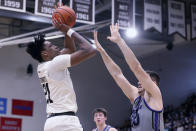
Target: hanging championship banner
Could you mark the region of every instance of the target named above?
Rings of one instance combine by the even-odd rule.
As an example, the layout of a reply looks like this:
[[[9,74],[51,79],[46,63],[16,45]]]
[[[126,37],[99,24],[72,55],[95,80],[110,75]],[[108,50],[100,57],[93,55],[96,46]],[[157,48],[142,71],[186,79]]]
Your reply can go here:
[[[122,29],[127,29],[129,27],[134,27],[135,25],[135,19],[134,15],[135,11],[134,12],[135,8],[135,0],[112,0],[112,24],[114,24],[118,22],[119,23],[119,27]]]
[[[171,35],[175,33],[179,33],[182,37],[186,38],[186,30],[185,15],[185,3],[176,1],[169,0],[168,3],[168,35]]]
[[[22,12],[26,12],[26,0],[0,0],[0,9],[10,10],[13,11]]]
[[[191,8],[191,40],[195,39],[196,37],[196,5],[193,5],[192,3]]]
[[[95,0],[71,0],[70,3],[71,6],[74,11],[75,11],[76,15],[76,22],[84,23],[89,24],[94,24],[95,22]]]
[[[56,6],[58,1],[59,3],[59,0],[36,0],[35,3],[35,14],[38,15],[49,17],[52,17],[52,14],[55,9],[55,4]]]
[[[147,30],[153,28],[157,30],[158,32],[162,33],[162,1],[160,0],[144,0],[144,30]]]

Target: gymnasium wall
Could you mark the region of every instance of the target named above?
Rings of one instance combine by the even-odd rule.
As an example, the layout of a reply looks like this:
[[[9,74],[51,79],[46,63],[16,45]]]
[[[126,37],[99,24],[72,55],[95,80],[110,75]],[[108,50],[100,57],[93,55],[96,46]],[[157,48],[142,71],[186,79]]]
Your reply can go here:
[[[46,118],[45,113],[45,98],[35,72],[35,67],[34,70],[34,74],[31,76],[27,75],[26,70],[27,67],[29,63],[33,64],[34,68],[37,63],[29,57],[24,51],[25,50],[16,46],[8,46],[6,47],[2,47],[0,50],[0,61],[1,59],[0,66],[0,98],[6,98],[7,100],[7,109],[5,114],[0,114],[1,117],[16,118],[22,119],[22,131],[43,131],[43,126]],[[12,114],[12,100],[14,99],[18,100],[33,101],[33,109],[32,116],[26,115],[22,115]],[[23,107],[24,113],[25,111],[26,110],[30,110],[26,107],[27,108]]]

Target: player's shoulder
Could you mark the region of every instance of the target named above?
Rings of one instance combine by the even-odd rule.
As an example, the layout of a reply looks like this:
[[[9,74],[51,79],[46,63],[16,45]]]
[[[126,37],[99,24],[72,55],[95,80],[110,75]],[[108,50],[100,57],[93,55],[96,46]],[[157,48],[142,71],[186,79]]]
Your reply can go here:
[[[108,131],[116,131],[118,130],[110,125],[108,125]]]
[[[71,54],[61,54],[55,57],[51,60],[51,64],[58,63],[57,65],[62,62],[69,61],[70,61],[71,57]],[[63,64],[64,64],[64,63],[63,62]]]
[[[72,55],[70,54],[60,54],[53,58],[54,59],[63,59],[65,57],[70,57]]]
[[[39,63],[37,67],[37,70],[43,70],[41,69],[45,68],[45,66],[46,66],[48,62],[42,62],[44,63]]]
[[[116,128],[112,127],[108,130],[111,131],[118,131]]]

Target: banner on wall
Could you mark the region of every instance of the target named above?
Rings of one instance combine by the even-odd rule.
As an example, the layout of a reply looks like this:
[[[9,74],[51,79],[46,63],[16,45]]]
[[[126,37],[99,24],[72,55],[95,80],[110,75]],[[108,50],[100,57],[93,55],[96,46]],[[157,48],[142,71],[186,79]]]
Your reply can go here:
[[[72,8],[75,11],[76,15],[76,19],[77,17],[76,22],[77,22],[89,24],[94,24],[95,22],[95,0],[71,0],[70,3],[70,4]]]
[[[153,28],[157,30],[158,32],[162,33],[162,0],[144,0],[144,30],[147,30]]]
[[[191,40],[196,39],[196,5],[193,5],[192,3],[191,8]]]
[[[26,12],[26,0],[0,0],[0,9],[10,10],[13,11],[22,12]]]
[[[12,118],[4,117],[0,117],[0,131],[22,131],[22,119],[18,118]]]
[[[173,35],[171,34],[177,33],[181,35],[182,37],[186,38],[186,30],[185,15],[185,3],[171,0],[169,0],[168,3],[168,35]]]
[[[112,0],[112,24],[119,23],[120,28],[123,29],[127,29],[129,27],[134,27],[135,25],[135,15],[134,17],[135,10],[134,12],[135,8],[135,0]]]
[[[33,101],[21,100],[13,99],[12,102],[12,114],[19,115],[32,116],[33,114]]]
[[[56,6],[58,1],[59,3],[59,0],[36,0],[35,3],[35,14],[38,15],[49,17],[52,17],[52,13],[53,13],[55,9],[55,4]]]
[[[0,98],[0,114],[6,114],[7,110],[7,98]]]

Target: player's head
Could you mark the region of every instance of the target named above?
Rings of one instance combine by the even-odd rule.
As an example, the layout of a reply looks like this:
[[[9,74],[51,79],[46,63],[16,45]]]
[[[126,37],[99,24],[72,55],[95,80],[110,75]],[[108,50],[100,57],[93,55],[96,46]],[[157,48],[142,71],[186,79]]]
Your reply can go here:
[[[149,75],[154,83],[159,87],[160,83],[160,77],[159,76],[156,72],[152,71],[146,71]],[[145,91],[144,88],[143,88],[141,83],[139,81],[138,83],[138,94],[139,92],[140,96],[143,96]]]
[[[101,125],[105,124],[105,122],[107,119],[107,110],[103,108],[97,108],[93,110],[94,121],[96,124],[97,125]]]
[[[52,59],[59,54],[59,48],[58,48],[54,45],[51,44],[51,42],[47,41],[44,39],[44,35],[43,34],[39,34],[33,38],[36,40],[33,42],[28,43],[26,51],[28,52],[26,53],[29,53],[32,57],[40,62],[48,61]]]

